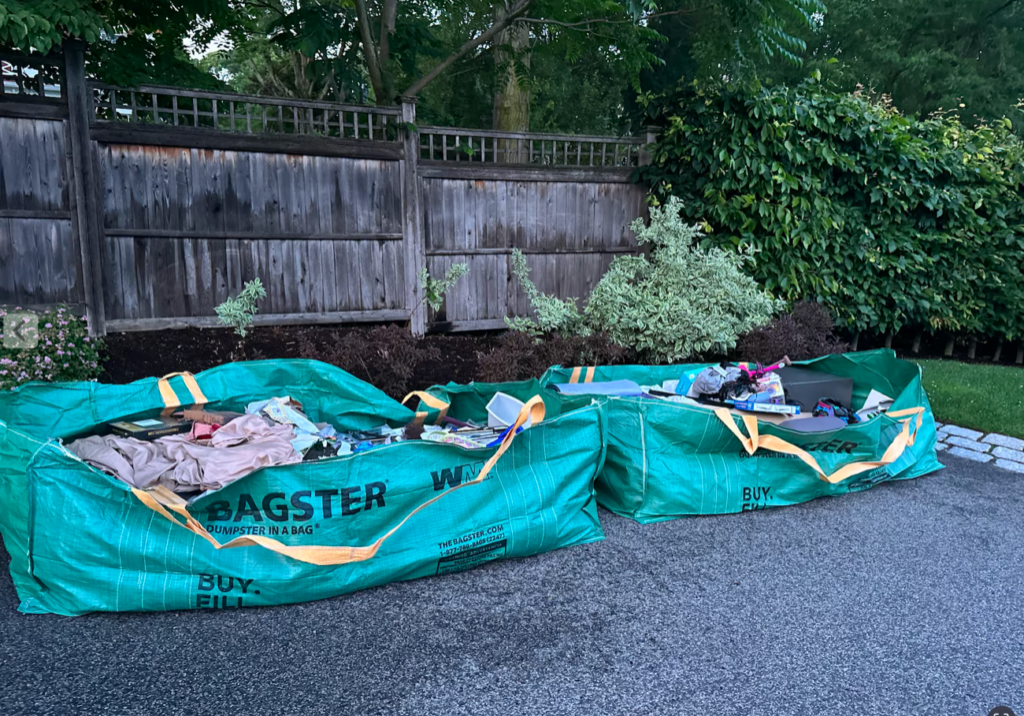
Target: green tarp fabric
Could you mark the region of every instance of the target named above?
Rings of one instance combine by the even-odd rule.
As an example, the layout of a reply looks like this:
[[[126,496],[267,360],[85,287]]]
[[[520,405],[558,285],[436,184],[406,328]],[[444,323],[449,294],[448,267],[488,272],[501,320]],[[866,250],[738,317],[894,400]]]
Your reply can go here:
[[[496,393],[503,393],[524,402],[536,396],[543,400],[548,418],[595,404],[594,398],[587,396],[564,396],[547,389],[537,378],[532,380],[498,383],[471,383],[467,385],[451,383],[431,387],[427,392],[450,405],[449,415],[485,424],[488,419],[487,404]],[[426,423],[436,422],[437,412],[421,402],[419,409],[427,413]]]
[[[755,425],[760,436],[771,436],[807,451],[827,476],[854,463],[879,461],[901,434],[907,421],[914,439],[891,464],[873,467],[833,484],[823,479],[810,465],[793,455],[763,447],[752,454],[712,409],[645,398],[612,398],[607,401],[609,427],[607,458],[597,483],[598,500],[605,508],[643,523],[661,521],[687,515],[725,514],[800,503],[819,497],[859,491],[885,481],[914,478],[942,468],[935,454],[936,425],[922,385],[919,366],[896,359],[893,351],[879,350],[824,357],[796,365],[853,379],[853,409],[860,409],[873,388],[896,400],[886,415],[826,433],[798,433],[759,419]],[[709,364],[667,366],[610,366],[578,371],[579,381],[633,380],[642,386],[658,385]],[[545,386],[571,382],[574,369],[555,366],[540,379]],[[922,408],[920,429],[915,417],[895,418],[890,415]],[[749,438],[748,428],[740,417],[729,416],[740,433]]]
[[[189,514],[221,544],[243,535],[267,537],[288,545],[369,547],[394,531],[368,560],[325,566],[307,563],[256,545],[220,549],[142,503],[129,486],[77,459],[60,443],[98,430],[114,419],[157,415],[165,405],[157,378],[124,385],[32,383],[0,396],[0,526],[11,561],[10,569],[24,612],[74,615],[94,611],[166,610],[270,605],[320,599],[381,584],[456,571],[498,558],[523,556],[603,538],[596,511],[593,482],[604,461],[605,418],[600,405],[587,402],[574,410],[550,411],[546,421],[519,434],[482,481],[472,482],[496,448],[472,450],[414,439],[350,456],[260,469],[218,491],[201,496],[188,505]],[[340,369],[313,361],[277,360],[228,364],[194,376],[210,407],[239,410],[252,401],[286,394],[301,402],[312,420],[329,422],[341,430],[364,429],[385,423],[400,427],[414,419],[414,412]],[[183,377],[165,382],[184,406],[194,402]],[[429,499],[443,495],[440,499],[401,522]],[[459,405],[448,412],[458,418]]]

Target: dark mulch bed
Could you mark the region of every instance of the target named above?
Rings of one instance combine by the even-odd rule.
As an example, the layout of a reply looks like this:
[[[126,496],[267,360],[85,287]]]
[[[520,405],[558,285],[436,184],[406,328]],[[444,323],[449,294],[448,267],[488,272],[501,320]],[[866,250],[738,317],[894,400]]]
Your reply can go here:
[[[569,365],[632,362],[636,357],[618,353],[607,341],[591,340],[566,341],[550,336],[542,346],[534,347],[535,341],[525,335],[501,337],[501,332],[430,335],[418,341],[411,337],[407,328],[399,325],[371,327],[324,325],[318,326],[254,327],[242,345],[230,329],[186,329],[155,332],[112,334],[106,338],[106,360],[100,382],[122,383],[178,371],[198,372],[230,361],[288,358],[310,358],[334,364],[399,399],[410,391],[452,381],[465,384],[475,380],[495,381],[514,380],[537,375],[554,362]],[[910,331],[896,335],[893,346],[904,359],[942,358],[943,337],[925,335],[919,355],[912,353]],[[967,361],[966,346],[959,345],[952,359],[968,362],[990,362],[994,344],[979,344],[975,361]],[[884,346],[884,337],[862,334],[858,349],[865,350]],[[1012,363],[1016,346],[1005,346],[1001,363]],[[722,357],[706,356],[693,362],[718,361]],[[751,358],[734,354],[734,360]]]
[[[497,333],[472,333],[453,335],[430,335],[417,342],[408,337],[407,329],[399,326],[381,328],[323,325],[315,326],[258,327],[252,329],[242,346],[230,329],[188,329],[112,334],[106,337],[106,360],[99,381],[110,383],[123,383],[178,371],[199,372],[230,361],[290,358],[311,358],[336,364],[360,378],[374,384],[393,396],[401,397],[408,391],[450,381],[467,383],[477,378],[479,357],[497,345]],[[347,344],[359,347],[353,351],[339,350]]]

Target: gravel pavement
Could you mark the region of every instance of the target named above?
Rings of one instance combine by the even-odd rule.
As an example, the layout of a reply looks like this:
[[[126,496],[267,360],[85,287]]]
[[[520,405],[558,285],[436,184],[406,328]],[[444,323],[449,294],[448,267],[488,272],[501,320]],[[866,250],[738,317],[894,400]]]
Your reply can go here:
[[[606,541],[525,559],[490,564],[470,572],[391,585],[317,603],[251,610],[98,615],[76,618],[20,615],[6,567],[0,577],[0,715],[97,714],[290,714],[597,715],[610,714],[927,714],[984,716],[999,703],[1024,712],[1024,476],[943,455],[948,469],[929,477],[881,486],[858,494],[756,513],[688,519],[646,526],[602,512]]]

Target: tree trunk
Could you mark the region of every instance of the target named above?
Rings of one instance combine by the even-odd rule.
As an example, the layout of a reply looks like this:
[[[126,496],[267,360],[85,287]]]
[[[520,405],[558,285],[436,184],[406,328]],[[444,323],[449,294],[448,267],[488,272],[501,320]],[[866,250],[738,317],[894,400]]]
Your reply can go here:
[[[884,345],[886,349],[892,349],[893,333],[888,332],[885,334]]]
[[[1024,364],[1024,341],[1022,341],[1018,347],[1015,363],[1018,365]]]
[[[381,26],[379,46],[379,63],[383,87],[388,100],[393,100],[395,95],[394,84],[394,77],[389,67],[390,59],[390,49],[391,37],[395,32],[397,8],[397,0],[384,0],[381,16]]]
[[[852,340],[850,344],[850,349],[852,353],[858,351],[859,341],[860,337],[860,333],[858,330],[853,336]]]
[[[923,331],[918,330],[914,336],[912,347],[912,352],[916,354],[920,352],[923,335]]]
[[[493,106],[493,129],[511,132],[525,132],[529,130],[530,110],[530,93],[527,83],[530,65],[529,29],[526,23],[512,23],[498,34],[495,40],[494,56],[498,73]],[[514,140],[498,141],[498,157],[509,163],[529,163],[528,150],[519,151],[520,143]],[[509,10],[506,2],[501,2],[495,8],[495,23],[503,22]]]
[[[425,87],[454,63],[476,48],[497,39],[499,34],[505,29],[507,24],[520,17],[530,8],[532,0],[516,0],[511,6],[505,5],[506,9],[504,13],[496,16],[496,22],[483,32],[468,40],[456,51],[435,66],[406,89],[402,96],[416,97]],[[358,8],[360,3],[365,4],[365,0],[354,0]]]
[[[357,23],[360,34],[362,53],[374,93],[375,103],[379,106],[387,105],[391,102],[384,89],[379,62],[378,50],[373,40],[369,17],[365,0],[354,0],[357,13]]]
[[[947,340],[944,352],[944,356],[948,357],[952,356],[955,346],[955,336],[950,336]]]
[[[968,354],[968,360],[976,360],[977,344],[977,340],[974,338],[972,338],[969,343]]]
[[[994,363],[998,363],[1001,361],[1001,357],[1004,343],[1004,339],[1000,339],[997,344],[993,357],[992,362]]]

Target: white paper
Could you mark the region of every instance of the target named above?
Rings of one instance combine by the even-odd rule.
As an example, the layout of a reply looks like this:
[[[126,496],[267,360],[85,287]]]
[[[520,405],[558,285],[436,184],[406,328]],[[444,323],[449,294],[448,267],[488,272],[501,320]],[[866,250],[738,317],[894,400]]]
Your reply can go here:
[[[866,419],[872,417],[877,414],[884,412],[892,405],[893,399],[876,390],[872,389],[869,394],[863,407],[855,413],[861,418]]]

